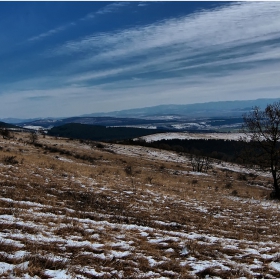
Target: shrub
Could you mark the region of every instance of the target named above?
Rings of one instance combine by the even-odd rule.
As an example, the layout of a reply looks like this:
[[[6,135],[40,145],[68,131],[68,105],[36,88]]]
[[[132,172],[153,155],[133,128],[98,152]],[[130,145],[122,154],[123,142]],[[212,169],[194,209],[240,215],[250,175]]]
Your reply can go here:
[[[194,185],[198,183],[198,180],[197,179],[193,179],[192,182],[193,186]]]
[[[7,129],[2,129],[1,127],[0,131],[0,135],[2,135],[3,139],[10,139],[12,136],[9,130]]]
[[[164,170],[165,169],[165,165],[163,164],[161,165],[160,166],[160,170]]]
[[[126,166],[125,169],[125,173],[128,175],[132,175],[132,168],[129,164],[129,166]]]
[[[248,180],[246,174],[238,174],[238,180],[248,181],[246,180]]]
[[[38,136],[36,132],[31,132],[29,135],[29,139],[32,144],[35,144],[37,142],[38,138]]]
[[[18,161],[16,160],[16,156],[6,156],[3,158],[3,162],[6,164],[10,164],[13,165],[14,164],[18,164]]]
[[[34,141],[34,146],[39,148],[43,148],[43,144],[35,142]]]
[[[237,196],[238,194],[237,190],[233,190],[232,193],[232,195]]]
[[[152,182],[153,178],[150,176],[149,175],[146,179],[149,183],[150,185]]]
[[[229,189],[232,188],[232,182],[228,182],[225,184],[225,188]]]
[[[101,143],[99,143],[95,146],[98,148],[102,148],[101,149],[106,147]]]

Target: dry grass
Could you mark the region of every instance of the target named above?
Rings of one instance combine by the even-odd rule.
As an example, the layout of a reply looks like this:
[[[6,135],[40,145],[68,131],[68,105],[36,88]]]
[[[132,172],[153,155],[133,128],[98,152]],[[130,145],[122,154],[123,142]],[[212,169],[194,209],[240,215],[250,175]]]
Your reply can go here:
[[[206,174],[193,173],[188,159],[171,153],[147,148],[93,143],[83,143],[79,141],[47,137],[39,137],[37,146],[27,143],[28,135],[15,133],[15,138],[11,140],[0,139],[0,156],[0,232],[1,236],[0,253],[0,277],[35,277],[46,278],[64,276],[71,278],[156,278],[160,277],[177,278],[202,278],[209,277],[232,278],[244,277],[249,278],[263,277],[267,278],[280,277],[280,272],[273,268],[270,264],[280,262],[279,227],[279,203],[267,200],[270,191],[267,187],[270,178],[263,176],[239,172],[229,166],[216,166]],[[188,253],[182,255],[183,249]]]

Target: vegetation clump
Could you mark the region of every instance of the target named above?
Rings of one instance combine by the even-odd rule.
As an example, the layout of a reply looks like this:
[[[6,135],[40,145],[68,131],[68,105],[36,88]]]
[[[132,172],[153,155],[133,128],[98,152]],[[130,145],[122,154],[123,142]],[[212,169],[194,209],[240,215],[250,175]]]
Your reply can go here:
[[[269,105],[263,111],[258,107],[254,107],[252,111],[244,115],[244,120],[243,131],[245,134],[243,141],[247,141],[248,138],[250,146],[244,151],[244,158],[247,164],[257,166],[262,170],[270,172],[273,180],[273,186],[274,190],[270,197],[280,199],[280,135],[280,101],[279,101]]]
[[[16,156],[4,156],[3,159],[3,163],[9,165],[14,165],[19,163],[17,159],[16,160]]]

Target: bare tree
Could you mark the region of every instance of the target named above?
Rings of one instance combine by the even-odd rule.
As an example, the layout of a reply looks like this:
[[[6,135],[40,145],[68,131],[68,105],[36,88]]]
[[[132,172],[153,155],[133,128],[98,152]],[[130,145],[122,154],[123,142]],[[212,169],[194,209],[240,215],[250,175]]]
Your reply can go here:
[[[243,116],[244,122],[242,131],[244,132],[251,148],[247,152],[247,161],[254,165],[259,166],[263,170],[268,171],[272,174],[274,191],[270,196],[275,198],[280,199],[280,190],[279,186],[280,180],[280,142],[279,144],[280,136],[280,101],[279,101],[269,105],[263,110],[255,106],[251,112]]]
[[[38,134],[35,132],[31,132],[29,135],[29,139],[32,144],[36,143],[38,139]]]
[[[208,169],[212,168],[211,167],[211,163],[210,158],[206,156],[198,155],[191,154],[190,157],[191,164],[193,169],[193,171],[198,172],[203,172],[207,173]]]
[[[12,136],[9,130],[4,128],[0,128],[0,135],[2,135],[3,139],[10,139]]]

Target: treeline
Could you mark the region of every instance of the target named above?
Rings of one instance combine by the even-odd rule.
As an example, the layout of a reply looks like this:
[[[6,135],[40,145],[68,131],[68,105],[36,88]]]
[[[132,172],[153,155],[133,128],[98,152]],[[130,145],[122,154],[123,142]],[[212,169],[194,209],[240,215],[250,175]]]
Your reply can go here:
[[[240,163],[245,163],[244,151],[248,150],[249,144],[241,141],[209,139],[210,140],[200,139],[193,139],[189,140],[185,139],[181,140],[182,139],[161,140],[152,142],[146,142],[142,140],[131,140],[134,138],[155,133],[164,132],[161,130],[157,130],[122,127],[109,127],[72,123],[52,128],[48,133],[49,135],[70,138],[98,141],[105,141],[109,142],[144,146],[173,151],[180,153],[185,153],[198,156],[213,158],[219,160]]]
[[[66,124],[61,126],[53,127],[48,133],[49,135],[62,137],[79,139],[99,141],[121,140],[135,138],[156,133],[163,132],[162,130],[152,129],[133,128],[127,127],[110,127],[95,125],[91,125],[75,123]]]
[[[244,142],[240,141],[226,140],[219,140],[213,139],[209,140],[201,139],[182,140],[178,139],[174,139],[170,140],[162,140],[151,142],[127,140],[129,141],[123,141],[124,144],[138,145],[155,148],[173,151],[180,153],[185,153],[204,156],[214,158],[219,160],[240,163],[244,162],[243,152],[248,144]]]
[[[14,128],[20,128],[18,126],[10,124],[4,122],[0,122],[0,127],[1,129]]]

